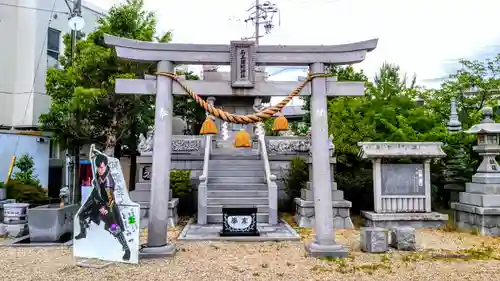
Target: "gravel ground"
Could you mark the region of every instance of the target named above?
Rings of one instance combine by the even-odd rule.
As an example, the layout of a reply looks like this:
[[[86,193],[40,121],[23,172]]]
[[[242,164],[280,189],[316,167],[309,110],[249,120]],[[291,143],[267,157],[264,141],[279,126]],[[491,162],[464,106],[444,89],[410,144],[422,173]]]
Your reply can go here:
[[[103,269],[92,269],[76,267],[70,248],[0,248],[0,262],[2,266],[0,273],[0,280],[35,280],[40,281],[73,280],[77,281],[94,280],[139,280],[143,281],[166,280],[191,280],[195,281],[212,280],[322,280],[354,280],[358,281],[371,280],[410,280],[414,281],[423,280],[499,280],[500,266],[500,238],[482,237],[466,233],[446,232],[435,230],[419,230],[417,234],[419,251],[412,253],[394,251],[380,255],[362,253],[359,249],[359,230],[341,230],[336,232],[337,241],[350,248],[350,258],[341,261],[310,258],[305,256],[304,243],[312,238],[311,231],[298,229],[304,241],[293,242],[239,243],[215,242],[179,242],[174,240],[180,229],[169,232],[169,236],[177,245],[179,250],[174,259],[141,260],[139,265],[116,264]]]

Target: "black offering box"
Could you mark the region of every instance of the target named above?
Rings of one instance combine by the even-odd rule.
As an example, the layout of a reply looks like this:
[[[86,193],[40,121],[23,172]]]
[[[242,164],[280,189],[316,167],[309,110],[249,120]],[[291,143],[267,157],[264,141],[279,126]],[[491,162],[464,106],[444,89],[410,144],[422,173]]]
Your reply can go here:
[[[222,222],[222,231],[220,232],[220,236],[260,236],[257,227],[257,207],[249,208],[229,208],[223,207],[222,210],[223,221]]]

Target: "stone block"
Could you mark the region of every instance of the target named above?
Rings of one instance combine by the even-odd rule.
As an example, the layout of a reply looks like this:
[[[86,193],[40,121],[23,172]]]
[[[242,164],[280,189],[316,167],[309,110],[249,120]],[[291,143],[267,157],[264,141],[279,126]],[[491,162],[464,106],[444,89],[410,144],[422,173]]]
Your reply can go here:
[[[455,209],[455,224],[459,230],[467,232],[478,232],[482,235],[489,236],[500,236],[500,207],[495,208],[489,207],[482,207],[474,206],[462,203],[453,203],[451,208]]]
[[[1,200],[0,203],[0,223],[3,222],[4,216],[4,209],[3,205],[6,204],[15,203],[17,202],[13,199],[8,199],[4,200]]]
[[[168,226],[169,228],[174,227],[176,227],[178,222],[178,214],[177,207],[178,209],[179,199],[177,198],[173,198],[173,199],[169,201],[168,208]]]
[[[465,204],[477,206],[482,207],[500,207],[500,195],[488,194],[478,194],[474,193],[462,192],[459,196],[459,202]]]
[[[7,234],[6,229],[6,225],[4,224],[0,221],[0,237],[5,237]]]
[[[339,217],[346,218],[350,216],[350,213],[349,208],[338,208],[337,210],[337,214]]]
[[[314,193],[312,189],[301,189],[301,196],[300,198],[306,201],[314,201]],[[332,188],[332,201],[343,201],[344,199],[344,194],[342,190],[337,190]]]
[[[22,224],[6,224],[6,228],[7,236],[12,239],[13,238],[17,238],[22,237],[26,235],[28,235],[29,231],[27,222]]]
[[[362,251],[370,253],[383,253],[388,251],[389,247],[389,230],[382,228],[373,228],[362,228],[360,235],[360,247]]]
[[[410,227],[396,227],[391,230],[391,239],[390,243],[391,247],[392,247],[399,250],[408,251],[415,251],[416,249],[416,242],[415,229]]]
[[[307,201],[314,201],[314,194],[312,189],[301,189],[301,196],[300,198]]]
[[[466,183],[465,191],[469,193],[490,194],[500,195],[500,184],[492,184],[472,183]]]
[[[298,226],[304,228],[314,228],[314,219],[315,215],[314,210],[314,201],[307,201],[300,198],[295,198],[296,210],[295,214],[294,219]],[[350,229],[355,228],[350,217],[350,213],[349,209],[352,205],[352,203],[344,200],[344,201],[332,201],[333,208],[332,212],[333,216],[333,223],[335,229]]]
[[[422,228],[441,228],[446,224],[448,219],[448,215],[435,212],[427,213],[378,213],[371,211],[362,211],[361,213],[364,220],[364,225],[367,227],[379,227],[383,228],[406,227],[412,227],[417,229]]]
[[[167,211],[168,217],[168,219],[167,223],[169,228],[177,226],[179,218],[178,217],[178,212],[177,207],[178,209],[179,199],[177,198],[173,198],[169,201]],[[140,215],[141,219],[144,219],[149,217],[149,204],[141,204]]]
[[[332,200],[335,201],[344,201],[344,194],[342,190],[338,190],[334,189],[336,190],[332,190]]]
[[[492,184],[500,184],[500,175],[497,173],[476,173],[476,174],[472,176],[472,181],[473,183]]]
[[[306,184],[306,188],[309,190],[313,190],[313,186],[311,181],[308,181]]]

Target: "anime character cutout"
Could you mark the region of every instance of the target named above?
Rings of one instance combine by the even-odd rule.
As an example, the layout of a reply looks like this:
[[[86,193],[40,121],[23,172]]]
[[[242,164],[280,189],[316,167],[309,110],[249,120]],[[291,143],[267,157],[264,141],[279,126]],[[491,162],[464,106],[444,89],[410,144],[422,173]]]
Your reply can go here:
[[[124,224],[122,220],[118,206],[116,203],[114,195],[115,183],[110,172],[107,156],[93,149],[91,151],[91,160],[93,163],[94,178],[92,182],[94,188],[86,201],[80,210],[78,216],[80,227],[80,233],[74,238],[77,240],[86,238],[87,234],[87,230],[92,222],[98,225],[104,222],[104,229],[117,239],[123,248],[124,253],[122,259],[125,260],[130,260],[131,253],[124,234]]]

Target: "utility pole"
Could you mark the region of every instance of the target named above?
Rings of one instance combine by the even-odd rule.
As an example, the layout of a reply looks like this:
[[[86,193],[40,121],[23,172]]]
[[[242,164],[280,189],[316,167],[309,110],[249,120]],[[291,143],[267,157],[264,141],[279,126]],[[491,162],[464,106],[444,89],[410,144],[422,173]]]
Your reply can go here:
[[[78,33],[84,28],[85,22],[81,15],[82,13],[82,0],[73,0],[73,6],[72,8],[67,0],[65,0],[67,6],[70,11],[70,16],[68,20],[68,25],[71,30],[71,48],[70,52],[71,56],[70,61],[71,66],[73,66],[75,60],[76,44]],[[73,145],[73,173],[71,193],[71,204],[77,204],[81,195],[79,175],[80,167],[80,144],[78,138]],[[77,111],[75,118],[76,126],[78,129],[80,125],[80,116]]]
[[[257,46],[259,44],[260,37],[264,37],[260,34],[260,28],[262,24],[265,29],[266,34],[269,34],[275,26],[273,23],[274,21],[274,15],[277,14],[279,15],[279,10],[276,5],[270,1],[266,1],[261,4],[259,0],[255,0],[255,4],[246,11],[248,12],[252,11],[250,15],[244,20],[245,23],[252,22],[255,28],[253,36],[247,37],[243,37],[242,40],[249,40],[254,39]]]
[[[73,61],[75,57],[76,47],[76,41],[78,33],[78,31],[84,27],[79,25],[82,24],[83,17],[82,19],[82,0],[73,0],[73,8],[70,7],[68,2],[66,0],[66,4],[70,10],[69,25],[71,29],[71,65],[73,65]]]

